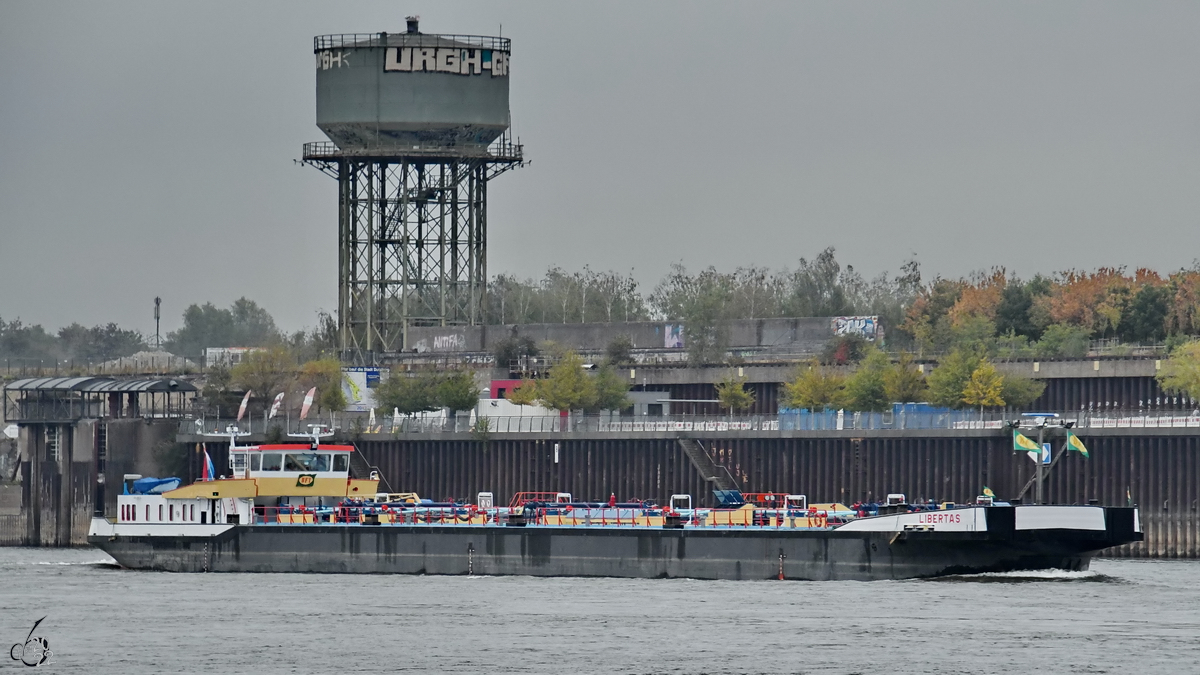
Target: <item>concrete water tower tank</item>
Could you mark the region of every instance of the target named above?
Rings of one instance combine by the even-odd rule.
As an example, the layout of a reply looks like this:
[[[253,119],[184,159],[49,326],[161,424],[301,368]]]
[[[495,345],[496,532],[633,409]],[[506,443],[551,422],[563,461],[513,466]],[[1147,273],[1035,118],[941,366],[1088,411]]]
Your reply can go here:
[[[499,137],[510,125],[509,84],[510,40],[498,37],[422,34],[414,17],[409,19],[406,33],[390,33],[321,36],[316,39],[316,106],[318,127],[342,149],[394,146],[485,146]]]
[[[305,143],[303,159],[338,180],[338,328],[344,358],[371,363],[377,354],[416,349],[409,341],[409,327],[474,325],[487,321],[487,186],[491,179],[524,163],[522,145],[511,140],[509,107],[510,41],[500,37],[422,34],[415,18],[409,18],[406,32],[318,36],[315,40],[317,125],[332,142]]]

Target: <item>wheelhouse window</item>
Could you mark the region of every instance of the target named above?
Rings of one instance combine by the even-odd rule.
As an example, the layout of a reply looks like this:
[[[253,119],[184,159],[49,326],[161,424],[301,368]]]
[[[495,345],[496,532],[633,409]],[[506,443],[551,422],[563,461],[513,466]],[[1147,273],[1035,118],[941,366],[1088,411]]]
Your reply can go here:
[[[252,453],[250,456],[250,467],[252,471],[261,471],[261,453]]]
[[[333,471],[338,472],[343,472],[348,471],[349,465],[349,453],[338,453],[333,456]]]
[[[262,456],[262,471],[280,471],[282,468],[282,454],[278,453],[264,453]]]
[[[284,471],[309,472],[323,472],[330,471],[330,455],[327,453],[290,453],[285,455],[284,464]]]

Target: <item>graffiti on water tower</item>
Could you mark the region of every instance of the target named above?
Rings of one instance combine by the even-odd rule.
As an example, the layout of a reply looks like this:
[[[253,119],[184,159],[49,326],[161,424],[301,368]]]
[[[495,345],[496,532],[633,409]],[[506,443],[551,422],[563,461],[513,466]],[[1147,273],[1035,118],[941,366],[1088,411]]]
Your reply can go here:
[[[832,318],[831,327],[835,335],[857,334],[870,341],[874,341],[879,333],[878,316],[847,316]]]
[[[509,56],[506,52],[487,49],[403,47],[387,48],[383,70],[390,72],[434,72],[455,74],[467,76],[488,73],[493,77],[507,77]]]

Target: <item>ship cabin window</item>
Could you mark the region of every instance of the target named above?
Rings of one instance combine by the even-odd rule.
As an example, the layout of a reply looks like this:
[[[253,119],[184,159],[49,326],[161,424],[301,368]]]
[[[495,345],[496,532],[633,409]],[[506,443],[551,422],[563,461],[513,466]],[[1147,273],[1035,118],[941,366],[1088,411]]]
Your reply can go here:
[[[344,472],[348,471],[349,465],[349,453],[338,453],[333,456],[333,471],[338,472]]]
[[[195,522],[195,509],[194,505],[189,505],[189,513],[188,522]]]
[[[290,453],[285,455],[284,466],[284,471],[311,472],[325,472],[330,470],[330,455],[327,453]]]
[[[263,453],[261,471],[280,471],[282,468],[282,455],[279,453]]]
[[[174,521],[175,509],[175,505],[170,505],[168,508],[168,520],[172,522]]]
[[[250,455],[250,467],[252,471],[261,471],[261,453],[254,453]]]
[[[148,503],[145,507],[145,519],[148,523],[150,520],[150,507]]]
[[[163,519],[163,506],[161,503],[158,508],[158,520],[160,523]]]

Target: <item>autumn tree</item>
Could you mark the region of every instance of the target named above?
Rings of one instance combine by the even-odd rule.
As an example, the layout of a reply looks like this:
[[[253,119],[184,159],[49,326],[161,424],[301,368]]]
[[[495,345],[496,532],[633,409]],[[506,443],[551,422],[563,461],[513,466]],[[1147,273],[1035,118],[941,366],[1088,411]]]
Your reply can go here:
[[[629,398],[628,393],[630,386],[629,378],[621,376],[621,372],[611,365],[605,365],[598,369],[592,377],[595,393],[591,406],[584,408],[590,412],[623,410],[633,405],[633,401]]]
[[[1142,287],[1133,297],[1125,312],[1120,319],[1119,330],[1122,341],[1157,343],[1166,337],[1167,318],[1170,311],[1171,292],[1167,287],[1147,284]]]
[[[928,391],[924,375],[915,367],[913,355],[907,352],[901,352],[896,363],[891,366],[884,374],[883,380],[886,397],[892,402],[915,402],[924,400]]]
[[[890,360],[886,354],[877,349],[872,349],[845,383],[845,398],[849,408],[860,411],[883,411],[888,408],[890,402],[886,389],[886,377],[891,368]]]
[[[436,410],[440,407],[436,390],[439,383],[436,374],[431,373],[411,374],[395,368],[388,378],[382,381],[375,391],[375,399],[378,405],[377,409],[380,414],[390,414],[395,410],[404,415],[408,415]]]
[[[990,361],[983,359],[974,370],[963,389],[961,396],[962,402],[969,406],[979,407],[981,412],[984,407],[1003,406],[1005,402],[1002,396],[1003,384],[1004,379]]]
[[[584,360],[574,351],[567,351],[555,365],[551,367],[546,378],[538,381],[536,388],[538,402],[544,407],[564,412],[572,410],[581,410],[591,406],[596,396],[595,385],[584,370]]]
[[[781,399],[790,408],[817,411],[840,406],[843,400],[844,378],[832,371],[826,371],[816,359],[798,367],[792,379],[782,386]]]
[[[1006,406],[1013,408],[1023,408],[1031,404],[1041,396],[1047,386],[1044,382],[1020,375],[1006,374],[1003,378],[1001,397],[1004,401]]]
[[[962,408],[964,404],[963,393],[973,374],[982,361],[982,356],[976,352],[962,349],[957,349],[942,359],[927,379],[929,390],[929,400],[934,406],[949,408]]]
[[[1200,399],[1200,340],[1194,340],[1178,346],[1172,350],[1169,358],[1162,363],[1162,368],[1156,378],[1164,390],[1173,393],[1183,394],[1192,399]]]
[[[538,402],[537,383],[535,380],[523,380],[521,384],[509,391],[507,396],[507,400],[516,405],[534,405]]]
[[[448,409],[452,418],[460,411],[473,410],[477,404],[481,394],[481,390],[477,384],[473,372],[464,370],[442,375],[434,387],[436,402],[440,406]]]
[[[231,383],[243,391],[251,391],[258,395],[254,399],[256,409],[261,410],[266,404],[258,401],[265,399],[269,401],[278,392],[288,389],[295,381],[297,374],[297,367],[292,354],[281,345],[247,352],[241,361],[230,370]]]
[[[754,393],[744,387],[747,379],[736,375],[731,371],[714,384],[717,398],[720,403],[721,408],[733,412],[744,412],[753,406],[756,400]]]
[[[339,411],[346,408],[347,402],[343,386],[345,379],[340,361],[334,358],[324,358],[306,362],[300,367],[298,379],[302,389],[316,387],[318,396],[316,402],[318,409],[334,410]],[[264,391],[263,395],[272,397],[278,392]]]

